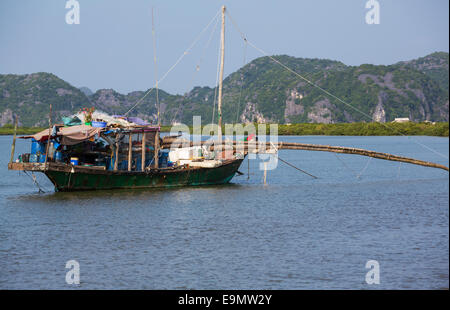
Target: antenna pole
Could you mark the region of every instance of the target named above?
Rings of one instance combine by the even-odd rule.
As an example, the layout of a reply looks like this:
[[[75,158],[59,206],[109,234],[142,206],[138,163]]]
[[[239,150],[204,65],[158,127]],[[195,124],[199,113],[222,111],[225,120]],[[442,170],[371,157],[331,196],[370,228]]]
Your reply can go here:
[[[222,86],[224,70],[224,66],[225,38],[225,15],[226,7],[222,5],[222,17],[221,38],[221,50],[220,71],[219,82],[218,103],[218,137],[219,145],[222,145]]]

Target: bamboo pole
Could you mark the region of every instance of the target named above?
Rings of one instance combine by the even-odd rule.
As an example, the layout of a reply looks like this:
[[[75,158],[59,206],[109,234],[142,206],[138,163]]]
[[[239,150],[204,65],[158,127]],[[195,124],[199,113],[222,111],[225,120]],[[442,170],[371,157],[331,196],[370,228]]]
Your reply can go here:
[[[116,134],[115,149],[115,154],[114,167],[114,171],[117,171],[118,169],[119,153],[119,133]]]
[[[128,171],[131,171],[132,157],[132,134],[130,131],[129,135],[129,139],[128,156]]]
[[[449,168],[440,164],[420,160],[386,153],[377,152],[369,150],[354,148],[336,146],[294,143],[279,142],[272,144],[278,149],[300,150],[315,151],[324,151],[329,152],[349,154],[372,157],[378,159],[402,162],[417,165],[434,168],[437,168],[449,171]],[[271,142],[256,142],[255,151],[258,152],[262,152],[272,148]],[[248,147],[251,143],[244,141],[233,141],[229,144],[234,146],[234,148],[241,147],[244,145],[244,151],[246,148],[248,153]],[[205,141],[198,143],[191,143],[191,146],[206,144]],[[164,145],[164,148],[170,148],[170,145]]]
[[[449,168],[443,165],[439,164],[406,157],[391,154],[372,151],[363,149],[344,147],[321,145],[316,145],[295,143],[291,143],[287,144],[283,143],[279,148],[282,149],[301,150],[320,151],[324,151],[338,153],[351,154],[371,157],[379,159],[402,162],[418,165],[429,167],[442,169],[448,171],[449,171]]]
[[[142,137],[142,141],[141,146],[142,150],[141,157],[141,171],[145,171],[146,152],[146,134],[144,130]]]
[[[48,137],[45,156],[45,165],[44,165],[47,170],[47,164],[48,160],[50,140],[51,132],[51,118],[52,108],[52,104],[50,104],[49,119],[49,128]]]
[[[222,16],[221,39],[221,49],[220,72],[219,80],[218,101],[218,144],[221,145],[222,143],[222,89],[224,70],[224,64],[225,42],[225,15],[226,7],[222,5]]]
[[[344,147],[323,145],[305,144],[299,143],[278,143],[278,148],[281,149],[302,150],[317,151],[324,151],[329,152],[349,154],[372,157],[374,158],[393,161],[403,162],[412,164],[441,169],[449,171],[449,168],[443,165],[435,163],[420,160],[391,154],[372,151],[363,149],[355,148]]]
[[[14,159],[15,147],[16,140],[17,128],[18,121],[18,117],[16,114],[15,118],[15,122],[13,138],[12,146],[11,150],[11,154],[10,163],[12,163]]]

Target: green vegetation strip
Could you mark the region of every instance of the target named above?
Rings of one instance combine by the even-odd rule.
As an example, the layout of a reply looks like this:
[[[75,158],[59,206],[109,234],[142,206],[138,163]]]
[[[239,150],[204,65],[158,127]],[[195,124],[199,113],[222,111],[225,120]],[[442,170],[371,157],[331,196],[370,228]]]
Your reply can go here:
[[[305,123],[293,124],[289,125],[283,124],[278,125],[278,135],[314,135],[337,136],[398,136],[402,135],[409,136],[432,136],[449,137],[449,122],[429,123],[420,123],[408,122],[406,123],[347,123],[327,124]],[[161,132],[170,132],[172,126],[161,126]],[[269,134],[270,126],[266,126],[266,134]],[[192,134],[192,126],[189,126],[190,131]],[[221,131],[225,132],[225,125]],[[176,126],[172,132],[176,132]],[[256,129],[258,124],[254,124]]]
[[[46,128],[36,127],[18,127],[17,130],[17,135],[31,135],[39,132],[45,129]],[[10,124],[8,124],[1,127],[0,128],[0,135],[13,135],[14,133],[14,126]]]
[[[401,135],[410,136],[432,136],[449,137],[449,122],[429,123],[419,123],[409,122],[407,123],[350,123],[322,124],[306,123],[286,125],[284,124],[278,125],[278,135],[315,135],[338,136],[397,136]],[[45,129],[37,127],[20,127],[17,131],[17,135],[27,135],[36,133]],[[0,135],[11,135],[15,132],[12,125],[8,124],[0,128]],[[161,132],[170,132],[172,126],[161,126]],[[192,134],[192,125],[188,128]],[[266,126],[268,135],[270,126]],[[175,133],[177,127],[173,127]],[[225,126],[222,131],[225,132]]]

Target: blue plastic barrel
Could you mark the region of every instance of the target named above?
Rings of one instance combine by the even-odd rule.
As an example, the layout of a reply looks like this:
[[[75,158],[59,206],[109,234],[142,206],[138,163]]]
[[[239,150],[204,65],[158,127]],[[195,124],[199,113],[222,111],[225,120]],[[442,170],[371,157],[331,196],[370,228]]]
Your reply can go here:
[[[159,167],[163,168],[167,167],[168,163],[168,152],[160,152],[159,157]]]
[[[141,158],[135,158],[135,161],[136,171],[141,171],[142,165],[141,166],[142,160]]]
[[[32,137],[31,150],[31,154],[45,153],[45,147],[44,143],[39,142],[33,138]]]
[[[56,162],[62,162],[62,152],[58,151],[56,151],[55,154],[54,158]]]
[[[31,149],[31,154],[35,154],[37,153],[38,143],[34,138],[32,138]]]

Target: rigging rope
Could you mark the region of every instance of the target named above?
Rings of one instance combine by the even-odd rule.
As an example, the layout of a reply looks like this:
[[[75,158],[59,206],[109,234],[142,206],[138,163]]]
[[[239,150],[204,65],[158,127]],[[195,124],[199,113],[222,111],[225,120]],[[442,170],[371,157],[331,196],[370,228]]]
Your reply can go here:
[[[240,106],[242,94],[243,84],[243,78],[244,72],[242,72],[241,75],[241,81],[239,97],[238,104],[236,111],[236,123],[238,122]],[[247,44],[247,43],[246,39],[245,41],[244,39],[244,49],[243,62],[243,66],[241,70],[243,71],[243,69],[246,63]]]
[[[228,12],[227,10],[226,13],[232,22],[232,23],[236,29],[240,34],[243,40],[255,49],[272,60],[273,61],[281,66],[298,77],[305,81],[312,86],[320,90],[329,96],[335,99],[354,110],[372,120],[371,116],[355,107],[324,89],[315,83],[306,78],[295,71],[288,67],[260,48],[255,45],[247,39],[245,35],[240,29],[235,22]],[[431,148],[408,136],[413,142],[448,160],[449,158],[445,155]],[[387,128],[401,135],[406,137],[408,135],[405,135],[399,131],[386,125],[385,123],[379,123]]]
[[[203,60],[205,52],[209,47],[211,41],[219,23],[219,18],[217,18],[216,21],[215,25],[213,28],[209,38],[202,51],[201,56],[197,64],[190,80],[187,88],[188,90],[192,88],[194,80],[196,76],[200,69],[200,66]],[[172,117],[171,123],[175,122],[179,111],[182,109],[180,108],[178,109],[177,109],[173,118]],[[186,92],[182,99],[183,100],[185,99],[188,94]]]
[[[200,66],[203,61],[204,56],[206,51],[209,47],[212,40],[216,31],[217,27],[219,23],[219,17],[218,19],[217,17],[216,22],[212,30],[208,40],[205,45],[203,49],[199,60],[196,66],[196,70],[194,72],[188,85],[192,85],[192,83],[196,75],[200,70]],[[190,89],[188,86],[188,90]]]
[[[163,76],[158,82],[162,82],[167,76],[179,63],[188,53],[196,44],[200,39],[205,31],[208,29],[212,22],[216,19],[220,12],[219,10],[216,14],[195,39],[176,61]],[[125,116],[140,104],[141,104],[144,99],[152,92],[156,85],[155,86],[148,90],[141,99],[138,100],[135,105],[134,105],[124,114]]]

